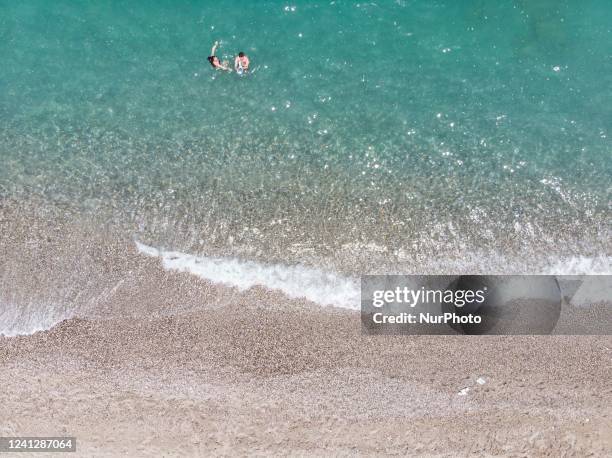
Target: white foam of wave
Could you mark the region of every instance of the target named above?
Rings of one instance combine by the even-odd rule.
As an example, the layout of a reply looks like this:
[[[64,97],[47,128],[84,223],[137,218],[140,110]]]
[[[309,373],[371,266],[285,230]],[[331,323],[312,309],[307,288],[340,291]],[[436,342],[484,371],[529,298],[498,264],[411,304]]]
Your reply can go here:
[[[245,290],[258,285],[273,290],[278,290],[291,298],[304,298],[321,305],[355,309],[360,308],[360,288],[359,279],[344,277],[334,273],[299,265],[266,264],[234,258],[212,257],[201,257],[173,251],[164,251],[136,242],[138,250],[144,255],[161,258],[165,269],[191,273],[218,284],[223,284]],[[605,275],[612,275],[612,257],[607,256],[593,257],[579,256],[554,260],[546,266],[537,267],[531,266],[532,271],[526,273],[524,265],[519,266],[499,260],[491,265],[484,261],[482,257],[478,258],[482,268],[486,267],[490,274],[544,274],[560,276]],[[429,273],[442,274],[449,271],[455,274],[463,271],[474,272],[474,265],[469,263],[454,265],[448,261],[438,269],[427,269]],[[498,264],[503,264],[506,268],[500,268]]]
[[[266,264],[233,258],[213,257],[203,257],[172,251],[164,251],[136,242],[139,252],[145,255],[161,258],[164,269],[194,274],[209,281],[245,290],[258,285],[273,290],[277,290],[294,299],[304,298],[320,305],[331,306],[358,310],[360,306],[360,285],[358,279],[344,277],[334,273],[299,265]]]
[[[571,257],[559,260],[549,268],[546,274],[553,275],[612,275],[612,257],[603,255],[598,257],[589,257],[581,256]]]
[[[67,310],[52,305],[28,304],[18,307],[13,304],[8,304],[2,303],[0,306],[0,336],[11,337],[22,335],[30,335],[40,331],[48,330],[63,320],[71,317]]]

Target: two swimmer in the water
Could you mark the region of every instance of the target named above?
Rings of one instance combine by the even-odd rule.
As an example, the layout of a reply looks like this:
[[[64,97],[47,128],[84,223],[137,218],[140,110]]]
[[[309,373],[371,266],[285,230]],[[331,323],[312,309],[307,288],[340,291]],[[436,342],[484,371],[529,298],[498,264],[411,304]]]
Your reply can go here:
[[[215,54],[219,44],[218,42],[215,42],[211,50],[211,54],[208,58],[209,62],[215,70],[222,70],[230,72],[233,70],[229,66],[229,61],[224,61],[222,62],[216,54]],[[234,66],[234,70],[238,73],[245,73],[249,71],[249,67],[250,63],[249,59],[242,51],[235,57]]]

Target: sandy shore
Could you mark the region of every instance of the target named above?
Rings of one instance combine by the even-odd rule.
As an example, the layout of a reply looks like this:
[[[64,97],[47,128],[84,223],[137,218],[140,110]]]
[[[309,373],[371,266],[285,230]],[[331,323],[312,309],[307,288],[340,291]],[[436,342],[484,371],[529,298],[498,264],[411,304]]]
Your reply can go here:
[[[50,218],[45,212],[28,219],[5,206],[0,224],[0,307],[17,318],[36,316],[58,305],[68,319],[49,330],[22,337],[0,338],[0,436],[77,436],[78,456],[335,455],[379,455],[460,456],[468,454],[514,456],[610,456],[612,450],[612,336],[555,337],[363,336],[358,312],[320,307],[257,287],[245,292],[214,285],[189,274],[166,272],[158,260],[139,255],[132,240],[75,221]]]
[[[241,304],[180,316],[148,319],[70,320],[34,336],[0,339],[1,435],[75,435],[80,456],[180,456],[268,454],[315,455],[391,454],[441,456],[476,455],[533,456],[603,456],[612,453],[612,337],[363,337],[357,313],[315,309],[296,304],[282,309]]]

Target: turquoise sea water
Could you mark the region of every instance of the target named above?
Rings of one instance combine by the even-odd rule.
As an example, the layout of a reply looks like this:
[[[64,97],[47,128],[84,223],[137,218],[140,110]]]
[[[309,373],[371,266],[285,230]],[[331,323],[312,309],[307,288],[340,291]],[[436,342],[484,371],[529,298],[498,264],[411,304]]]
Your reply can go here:
[[[319,262],[358,272],[375,269],[374,255],[417,271],[433,259],[440,265],[452,261],[471,271],[488,268],[498,259],[545,265],[560,257],[610,255],[609,229],[612,162],[612,4],[603,0],[459,1],[404,0],[371,2],[187,1],[5,1],[0,1],[0,195],[20,199],[38,196],[50,205],[72,205],[85,215],[107,215],[113,223],[148,243],[194,252],[216,253],[290,262]],[[218,54],[229,60],[240,50],[249,54],[254,71],[246,77],[212,71],[206,59],[215,40],[222,41]]]

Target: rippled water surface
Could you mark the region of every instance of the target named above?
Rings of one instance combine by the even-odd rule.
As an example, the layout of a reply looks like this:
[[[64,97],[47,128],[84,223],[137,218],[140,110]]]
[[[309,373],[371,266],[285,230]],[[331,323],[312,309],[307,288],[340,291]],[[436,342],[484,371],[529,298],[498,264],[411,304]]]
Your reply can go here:
[[[186,251],[259,258],[275,261],[321,263],[349,271],[373,270],[379,265],[418,268],[487,269],[499,259],[516,270],[554,263],[556,258],[609,255],[610,179],[612,175],[612,4],[604,1],[453,1],[405,0],[373,2],[108,1],[0,1],[0,194],[15,199],[39,198],[48,205],[76,208],[84,217],[95,216],[148,243]],[[240,50],[250,55],[254,72],[245,77],[213,71],[206,61],[213,40],[221,40],[220,56],[229,60]]]

